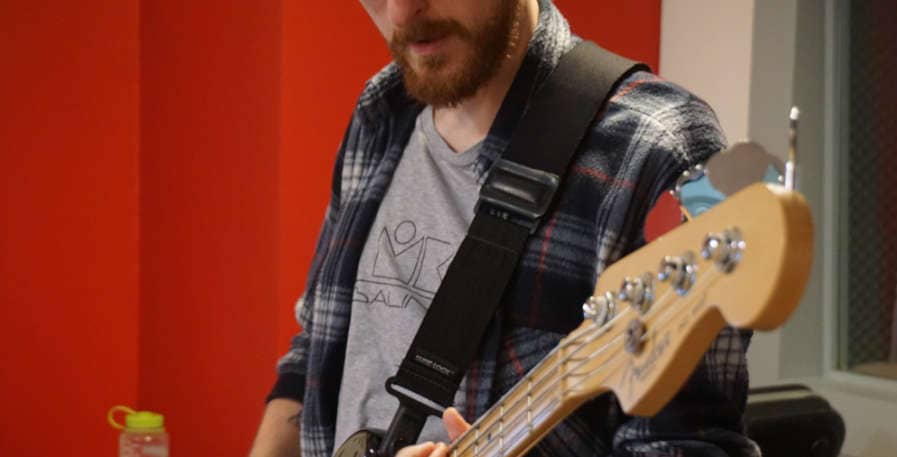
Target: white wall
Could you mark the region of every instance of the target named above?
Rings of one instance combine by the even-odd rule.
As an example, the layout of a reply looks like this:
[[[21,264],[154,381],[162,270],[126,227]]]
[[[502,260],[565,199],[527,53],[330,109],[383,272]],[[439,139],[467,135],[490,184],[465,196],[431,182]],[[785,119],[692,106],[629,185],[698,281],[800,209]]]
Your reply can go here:
[[[847,0],[663,0],[660,74],[700,95],[716,109],[730,142],[750,137],[784,159],[787,145],[787,114],[793,103],[801,107],[800,156],[798,187],[812,206],[816,228],[814,267],[802,304],[781,331],[756,335],[748,354],[752,386],[794,382],[807,383],[831,402],[844,418],[848,430],[843,455],[858,457],[895,457],[897,451],[897,383],[840,372],[837,365],[838,256],[841,249],[838,226],[838,156],[846,153],[837,142],[839,103],[834,95],[838,80],[837,28],[835,18],[844,16]]]
[[[768,8],[764,0],[721,1],[717,0],[664,0],[662,9],[660,75],[692,91],[705,100],[714,108],[730,143],[749,138],[760,142],[772,152],[784,158],[785,126],[784,120],[788,110],[793,62],[794,26],[771,28],[772,32],[755,33],[755,9],[765,14]],[[749,354],[749,367],[753,386],[773,384],[780,379],[780,335],[777,331],[755,335]],[[782,13],[770,16],[781,24],[794,20],[797,0],[784,0],[777,2]],[[749,133],[752,103],[771,121]],[[752,93],[773,94],[785,107],[757,100],[771,100],[767,97],[752,99]],[[754,56],[759,54],[760,65],[770,62],[785,63],[771,70],[754,67]],[[756,18],[760,26],[771,18],[765,16]],[[762,75],[758,78],[751,78],[755,71]],[[752,118],[763,118],[759,112]],[[762,37],[756,44],[755,36]]]
[[[746,138],[748,131],[748,118],[754,0],[731,1],[709,0],[665,0],[662,4],[660,75],[687,88],[701,97],[714,107],[730,142]]]

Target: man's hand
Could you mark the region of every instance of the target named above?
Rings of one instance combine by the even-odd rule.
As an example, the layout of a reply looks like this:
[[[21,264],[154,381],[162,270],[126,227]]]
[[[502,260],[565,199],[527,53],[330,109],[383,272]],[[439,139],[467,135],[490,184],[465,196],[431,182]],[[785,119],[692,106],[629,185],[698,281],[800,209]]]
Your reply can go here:
[[[428,442],[420,444],[406,447],[401,449],[396,455],[396,457],[446,457],[448,449],[448,445],[444,443],[439,443]],[[454,441],[463,433],[471,427],[462,417],[455,408],[449,408],[444,411],[443,418],[444,424],[450,441]]]
[[[267,405],[253,445],[249,457],[300,457],[299,436],[300,432],[299,417],[302,407],[301,403],[289,399],[282,398],[271,400]]]

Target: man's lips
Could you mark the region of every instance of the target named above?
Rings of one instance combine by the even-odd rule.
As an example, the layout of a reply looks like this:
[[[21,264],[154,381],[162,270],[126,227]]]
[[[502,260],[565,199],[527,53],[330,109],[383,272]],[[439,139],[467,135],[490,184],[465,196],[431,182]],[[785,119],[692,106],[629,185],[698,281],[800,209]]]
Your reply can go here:
[[[408,43],[408,47],[414,54],[421,55],[431,55],[440,51],[445,45],[448,40],[449,35],[442,35],[437,37],[430,37],[424,40],[413,41]]]

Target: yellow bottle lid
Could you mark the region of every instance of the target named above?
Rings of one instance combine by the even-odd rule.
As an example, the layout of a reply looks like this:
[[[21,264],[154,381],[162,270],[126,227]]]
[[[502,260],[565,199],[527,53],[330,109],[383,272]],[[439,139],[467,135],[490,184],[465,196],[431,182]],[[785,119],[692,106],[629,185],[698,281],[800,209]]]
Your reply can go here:
[[[149,411],[135,411],[128,407],[119,405],[110,409],[107,415],[107,419],[110,425],[115,428],[128,430],[137,429],[145,430],[150,429],[155,429],[164,430],[164,415]],[[114,416],[117,411],[121,411],[126,413],[125,420],[125,426],[116,421]]]

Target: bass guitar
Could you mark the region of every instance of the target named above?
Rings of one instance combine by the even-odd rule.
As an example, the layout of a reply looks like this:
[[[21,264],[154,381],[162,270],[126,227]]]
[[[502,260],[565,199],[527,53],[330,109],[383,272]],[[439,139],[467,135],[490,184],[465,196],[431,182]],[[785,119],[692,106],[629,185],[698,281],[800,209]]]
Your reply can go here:
[[[514,457],[521,456],[562,420],[587,401],[610,390],[616,395],[623,410],[632,415],[653,416],[675,395],[724,325],[768,331],[782,325],[799,303],[811,270],[813,233],[810,209],[801,194],[776,184],[756,183],[729,197],[711,209],[611,265],[600,276],[593,295],[583,306],[585,321],[561,341],[554,350],[463,434],[450,444],[450,457]],[[377,436],[363,430],[351,436],[334,454],[338,457],[372,456],[377,446]]]

